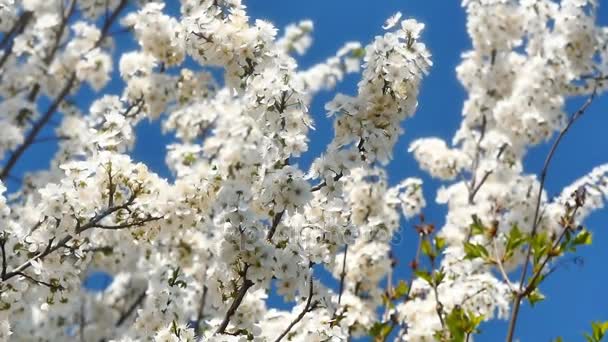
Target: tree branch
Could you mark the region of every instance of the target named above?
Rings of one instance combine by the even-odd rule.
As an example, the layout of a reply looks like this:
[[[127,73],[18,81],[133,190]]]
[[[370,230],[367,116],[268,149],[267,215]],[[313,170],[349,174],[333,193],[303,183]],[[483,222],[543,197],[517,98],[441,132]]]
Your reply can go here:
[[[6,238],[2,232],[2,237],[0,237],[0,248],[2,255],[2,264],[1,277],[3,280],[5,276],[7,271],[7,266],[6,253],[5,246],[6,242]]]
[[[285,211],[284,210],[274,215],[272,222],[272,224],[267,234],[267,240],[272,243],[272,239],[281,220],[283,216]]]
[[[291,329],[301,321],[307,313],[311,311],[312,307],[313,290],[313,276],[311,271],[309,278],[309,291],[307,300],[305,306],[301,312],[275,340],[274,342],[280,342],[291,330]]]
[[[242,302],[249,288],[255,284],[251,280],[247,279],[247,272],[249,268],[249,264],[246,264],[243,273],[243,283],[238,291],[237,295],[231,305],[227,311],[223,320],[220,325],[216,331],[217,334],[224,334],[227,327],[232,317]]]
[[[560,132],[552,146],[544,162],[540,175],[540,184],[537,196],[533,221],[532,222],[531,237],[535,236],[540,222],[539,218],[542,195],[549,167],[553,157],[561,141],[576,120],[580,118],[591,104],[597,94],[597,89],[594,89],[592,93],[582,106],[574,113],[570,117],[566,126]],[[507,342],[512,342],[522,299],[524,298],[522,288],[525,281],[532,253],[532,245],[528,244],[526,255],[518,288],[513,300],[513,307],[509,322],[506,339]]]
[[[346,273],[346,264],[348,248],[348,246],[346,243],[345,247],[343,259],[342,264],[342,268],[340,276],[339,294],[338,299],[338,305],[342,304],[341,303],[341,300],[344,288]]]
[[[194,328],[195,336],[200,336],[201,330],[201,324],[203,320],[204,314],[204,308],[206,303],[206,299],[208,290],[207,286],[203,286],[203,291],[199,308],[196,320],[194,323]]]
[[[8,176],[17,162],[23,154],[32,144],[42,129],[48,122],[61,103],[70,91],[76,80],[76,75],[74,72],[64,86],[58,96],[45,113],[34,125],[22,144],[12,153],[6,164],[0,173],[0,180],[5,180]]]
[[[65,98],[71,91],[77,78],[75,72],[71,72],[67,82],[51,105],[38,121],[34,123],[33,127],[27,135],[23,142],[11,155],[0,173],[0,180],[4,181],[10,174],[17,162],[23,154],[32,144],[42,129],[50,120]],[[110,17],[106,19],[99,38],[94,45],[96,47],[100,46],[104,39],[105,39],[112,24],[117,18],[122,10],[126,7],[128,0],[122,0]],[[58,42],[59,42],[66,23],[74,11],[76,0],[72,0],[68,16],[64,18],[56,39],[57,44],[53,48],[45,60],[47,65],[51,62],[58,48]],[[33,102],[37,96],[40,86],[37,82],[34,86],[28,97],[28,101]]]
[[[24,11],[19,18],[15,23],[9,32],[5,33],[1,42],[0,43],[0,47],[4,47],[6,44],[10,44],[4,52],[0,60],[0,67],[1,69],[12,53],[13,49],[13,41],[9,41],[11,37],[15,37],[23,32],[33,15],[32,11]]]
[[[106,217],[119,210],[128,208],[135,201],[138,191],[134,190],[128,200],[124,203],[118,206],[108,208],[102,212],[94,216],[88,223],[81,225],[78,222],[75,231],[77,235],[87,230],[93,228],[117,229],[130,227],[143,224],[149,221],[161,219],[156,217],[152,217],[131,223],[113,226],[100,225],[99,222]],[[42,251],[10,272],[6,272],[2,278],[3,282],[21,273],[30,267],[31,267],[32,262],[42,259],[64,246],[75,237],[72,235],[67,235],[54,246],[53,244],[55,237],[51,238],[46,248]]]
[[[327,185],[326,181],[322,181],[322,182],[316,185],[311,188],[311,192],[315,192],[320,190]],[[339,172],[341,173],[335,175],[332,179],[336,182],[340,180],[343,175],[343,172]]]
[[[142,303],[146,296],[146,290],[144,290],[137,298],[133,304],[121,315],[115,324],[116,327],[120,327],[135,311],[138,306]]]

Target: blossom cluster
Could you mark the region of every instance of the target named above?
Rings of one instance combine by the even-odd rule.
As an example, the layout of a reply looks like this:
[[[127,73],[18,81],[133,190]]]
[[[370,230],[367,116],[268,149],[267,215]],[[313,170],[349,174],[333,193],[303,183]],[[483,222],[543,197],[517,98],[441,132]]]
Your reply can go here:
[[[296,61],[312,44],[313,22],[306,20],[286,26],[283,33],[267,20],[251,20],[241,0],[180,0],[180,17],[171,16],[161,1],[93,0],[0,0],[0,108],[3,114],[0,118],[0,340],[193,341],[343,341],[367,335],[388,317],[395,325],[397,338],[407,341],[430,341],[443,329],[443,312],[437,315],[438,297],[446,313],[461,307],[486,319],[508,315],[511,284],[486,263],[466,258],[466,243],[492,244],[498,254],[515,225],[529,231],[534,217],[533,195],[543,187],[537,177],[524,173],[522,165],[527,148],[552,136],[568,122],[562,107],[570,95],[598,93],[606,88],[600,76],[608,73],[608,31],[595,25],[595,2],[583,0],[464,0],[473,49],[465,53],[456,73],[470,95],[464,106],[462,123],[451,145],[434,136],[413,141],[409,150],[425,172],[449,183],[437,193],[437,201],[448,206],[446,222],[437,235],[446,243],[439,265],[446,280],[432,286],[421,277],[413,280],[403,302],[387,306],[395,264],[390,245],[404,222],[420,215],[426,204],[420,178],[410,177],[391,184],[386,168],[404,131],[402,122],[416,114],[422,82],[432,66],[431,55],[421,38],[424,25],[399,13],[385,22],[384,32],[367,45],[350,41],[323,62],[302,70]],[[571,194],[587,187],[587,199],[576,215],[578,221],[602,205],[607,193],[608,169],[604,164],[567,188],[559,198],[550,199],[541,191],[545,214],[540,221],[543,232],[558,233],[564,208],[581,205]],[[297,163],[308,150],[309,131],[315,128],[309,107],[320,90],[331,90],[350,73],[361,73],[355,94],[337,94],[324,106],[335,130],[331,141],[307,170]],[[137,125],[144,120],[160,120],[164,132],[176,138],[167,148],[165,161],[173,176],[167,181],[129,155],[135,143]],[[35,143],[43,142],[42,130],[53,132],[57,147],[48,169],[17,176],[15,166]],[[82,286],[97,269],[112,275],[111,285],[95,293]],[[469,231],[472,219],[496,223],[496,239],[491,241]],[[115,48],[114,35],[129,32],[138,45],[130,52]],[[88,91],[98,95],[88,109],[79,108],[69,98]],[[116,73],[124,87],[116,94],[108,94],[105,87]],[[340,286],[330,286],[316,275],[324,269]],[[272,296],[294,305],[289,309],[272,308]],[[505,268],[511,270],[525,260],[519,253]]]

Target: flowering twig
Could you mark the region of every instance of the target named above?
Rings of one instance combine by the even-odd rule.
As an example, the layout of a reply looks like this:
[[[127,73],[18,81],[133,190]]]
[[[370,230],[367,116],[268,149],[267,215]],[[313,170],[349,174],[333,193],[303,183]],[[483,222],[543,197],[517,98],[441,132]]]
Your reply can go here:
[[[77,74],[73,73],[70,77],[55,100],[39,120],[34,125],[24,140],[24,141],[11,155],[4,167],[0,173],[0,180],[6,179],[12,170],[12,169],[23,154],[34,142],[37,136],[50,119],[66,96],[67,96],[75,83]]]
[[[247,272],[249,268],[249,264],[246,264],[242,273],[243,283],[239,289],[237,295],[234,299],[231,305],[227,311],[223,320],[220,325],[216,331],[217,334],[224,334],[227,327],[232,317],[242,302],[249,288],[255,284],[247,278]]]
[[[141,305],[144,300],[146,296],[146,291],[148,290],[143,290],[140,294],[132,304],[119,318],[115,324],[116,328],[122,325],[135,311],[138,306]]]
[[[309,291],[307,300],[305,306],[301,312],[275,340],[274,342],[280,342],[291,330],[294,326],[300,322],[307,313],[311,311],[314,306],[312,303],[312,299],[314,294],[313,283],[314,285],[313,278],[312,272],[309,276]]]
[[[540,206],[546,178],[550,164],[559,144],[574,122],[580,118],[591,104],[595,97],[597,91],[595,88],[592,93],[581,107],[571,115],[565,127],[560,132],[552,146],[544,162],[540,175],[540,185],[537,195],[533,221],[532,222],[531,237],[533,238],[537,233],[539,222]],[[530,243],[527,249],[526,256],[522,270],[518,291],[515,295],[513,301],[513,307],[510,318],[507,333],[506,341],[511,342],[513,339],[521,302],[527,293],[522,290],[527,275],[527,271],[532,255],[532,246]]]
[[[4,53],[0,59],[0,68],[2,68],[12,53],[14,44],[13,43],[14,39],[17,35],[21,34],[33,16],[33,13],[30,11],[24,11],[19,18],[12,27],[10,31],[4,34],[2,41],[0,43],[0,48],[4,47],[6,44],[10,44],[4,52]],[[12,36],[13,41],[9,41]]]
[[[203,292],[201,297],[201,301],[199,307],[196,320],[193,325],[194,325],[194,328],[195,336],[199,336],[201,332],[201,323],[203,320],[204,311],[208,289],[207,285],[203,286]]]
[[[69,94],[76,82],[77,77],[76,72],[72,72],[67,81],[55,99],[44,114],[34,124],[32,128],[25,138],[23,142],[10,156],[6,164],[0,172],[0,180],[4,181],[10,174],[13,168],[24,153],[34,142],[38,135],[50,120],[65,98]],[[120,13],[127,6],[127,0],[121,0],[119,6],[115,9],[110,17],[105,22],[99,38],[95,43],[95,47],[99,47],[106,37],[109,29]],[[74,10],[76,0],[72,0],[67,16],[63,18],[61,26],[57,36],[57,40],[55,45],[45,60],[46,64],[51,63],[58,48],[58,46],[64,27]],[[37,96],[40,86],[37,82],[28,96],[28,101],[33,102]]]
[[[126,202],[118,206],[110,207],[93,217],[90,221],[83,225],[78,222],[75,231],[77,235],[91,228],[114,229],[127,228],[138,225],[141,225],[147,222],[160,219],[160,217],[151,217],[130,223],[112,226],[104,225],[100,225],[99,222],[113,213],[122,209],[126,209],[133,204],[139,191],[134,191]],[[2,282],[20,274],[31,266],[34,261],[41,260],[50,254],[61,248],[66,247],[67,243],[73,239],[74,235],[67,235],[54,245],[55,237],[50,239],[45,249],[16,268],[9,272],[5,272],[2,276]]]
[[[271,242],[273,237],[276,232],[276,230],[283,216],[285,211],[283,210],[278,213],[276,213],[273,217],[272,224],[267,234],[267,239],[270,243]]]
[[[345,283],[346,271],[346,264],[348,248],[348,246],[346,243],[345,247],[344,254],[342,262],[342,269],[340,275],[339,295],[338,298],[338,305],[340,305]]]

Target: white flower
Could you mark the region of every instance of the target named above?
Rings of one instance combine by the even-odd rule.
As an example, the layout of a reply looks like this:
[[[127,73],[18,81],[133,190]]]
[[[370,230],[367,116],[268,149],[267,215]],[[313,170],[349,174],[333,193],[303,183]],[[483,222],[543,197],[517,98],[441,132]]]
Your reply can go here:
[[[392,28],[398,23],[402,16],[402,14],[401,12],[397,12],[392,16],[387,19],[385,23],[382,27],[383,29],[388,30]]]

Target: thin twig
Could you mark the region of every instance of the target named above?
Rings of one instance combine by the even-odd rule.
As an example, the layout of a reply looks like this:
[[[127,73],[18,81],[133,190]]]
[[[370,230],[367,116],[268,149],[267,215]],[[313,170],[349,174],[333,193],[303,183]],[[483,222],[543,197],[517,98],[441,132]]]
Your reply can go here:
[[[438,317],[440,321],[442,327],[442,331],[444,331],[446,327],[445,322],[443,316],[443,305],[439,299],[438,288],[437,290],[437,285],[433,285],[433,290],[436,303],[435,309]]]
[[[55,237],[50,239],[46,248],[42,251],[19,266],[11,271],[4,274],[1,280],[5,281],[21,273],[30,267],[34,261],[41,260],[50,254],[61,248],[65,247],[67,243],[75,237],[71,235],[67,235],[56,244],[53,244]],[[119,210],[124,209],[134,203],[138,191],[134,191],[126,202],[118,206],[109,208],[94,216],[87,224],[82,225],[78,222],[75,231],[77,235],[89,229],[98,227],[108,229],[112,228],[117,229],[118,226],[107,226],[101,225],[98,223],[106,217]],[[150,217],[150,218],[142,220],[142,222],[137,221],[133,223],[120,225],[124,228],[132,227],[138,224],[142,224],[148,221],[159,219],[155,217]]]
[[[60,285],[55,285],[44,281],[38,280],[22,272],[17,272],[16,275],[21,276],[31,281],[40,285],[46,286],[52,290],[64,290],[64,287]]]
[[[346,264],[348,248],[348,246],[346,243],[345,247],[344,254],[342,262],[342,269],[340,275],[340,283],[339,288],[338,305],[342,304],[341,303],[341,299],[343,294],[345,282],[346,272]]]
[[[42,137],[37,139],[32,142],[32,144],[37,144],[51,141],[55,141],[70,140],[71,138],[72,137],[64,136],[51,136],[47,137]]]
[[[67,95],[69,94],[76,82],[76,73],[72,72],[65,85],[61,90],[56,98],[48,109],[37,122],[35,122],[32,128],[25,138],[23,143],[11,154],[7,162],[0,173],[0,180],[4,181],[10,174],[17,162],[23,154],[32,144],[44,126],[48,123]],[[128,2],[127,0],[121,0],[119,5],[105,22],[99,38],[94,45],[96,47],[100,46],[104,39],[105,39],[112,24],[118,17],[120,13],[126,6]],[[57,50],[61,37],[64,27],[67,23],[69,17],[73,14],[76,1],[72,0],[67,16],[62,21],[62,23],[56,39],[56,44],[52,49],[50,54],[45,58],[45,63],[48,59],[48,64],[51,63]],[[36,83],[33,88],[28,97],[28,101],[33,102],[35,99],[40,89],[40,85]]]
[[[34,125],[22,144],[12,153],[6,164],[0,173],[0,180],[5,180],[8,176],[17,162],[23,154],[33,143],[39,133],[48,122],[59,107],[60,104],[69,93],[76,80],[76,75],[74,72],[64,86],[58,96],[45,113]]]
[[[2,278],[3,282],[15,276],[20,275],[24,271],[30,267],[34,261],[42,259],[55,251],[60,248],[64,246],[73,238],[70,234],[58,242],[57,244],[53,245],[54,239],[55,238],[51,238],[46,248],[42,251],[10,272],[6,272]]]
[[[116,225],[106,225],[98,224],[94,226],[96,228],[108,230],[117,230],[129,228],[143,225],[146,223],[156,221],[161,219],[164,217],[158,217],[152,216],[134,222],[118,224]]]
[[[27,26],[33,15],[32,11],[24,11],[20,17],[10,31],[5,34],[1,43],[0,42],[0,46],[3,47],[7,44],[10,44],[6,49],[0,59],[0,68],[2,68],[6,62],[13,51],[14,43],[13,45],[14,38],[21,34]],[[11,37],[13,37],[13,41],[8,42]]]
[[[7,240],[3,233],[1,237],[0,238],[0,247],[2,254],[2,266],[1,275],[2,279],[4,279],[7,271],[7,263],[5,245]]]
[[[81,342],[85,342],[86,341],[85,336],[85,326],[86,322],[85,315],[85,305],[84,301],[82,301],[80,309],[80,315],[79,313],[80,318],[79,327],[80,337],[79,335],[80,339]]]
[[[231,305],[227,311],[223,320],[220,325],[216,331],[217,334],[224,334],[227,327],[232,317],[242,302],[249,288],[255,284],[247,278],[247,272],[250,265],[246,264],[243,273],[243,283],[238,291],[237,295],[234,299]]]
[[[322,181],[322,182],[316,185],[311,188],[311,192],[315,192],[320,190],[327,185],[326,181]],[[333,177],[333,181],[336,182],[340,180],[342,178],[343,174],[344,173],[340,172]]]
[[[194,323],[194,328],[195,336],[200,336],[201,330],[201,324],[203,320],[204,316],[204,311],[208,289],[207,286],[203,286],[203,291],[196,320]]]
[[[496,255],[496,259],[495,261],[500,272],[503,278],[503,279],[509,288],[511,292],[511,293],[515,293],[515,290],[512,284],[502,263],[502,259],[505,257],[498,257],[498,248],[496,239],[494,239],[493,243],[494,251]]]
[[[283,216],[285,211],[284,210],[277,213],[275,214],[272,221],[272,224],[267,234],[267,240],[272,243],[272,239],[281,220]]]
[[[115,324],[116,328],[122,325],[135,311],[138,306],[143,302],[146,296],[146,290],[144,290],[137,298],[133,304],[121,315]]]
[[[567,124],[560,132],[552,146],[544,162],[540,175],[540,184],[537,196],[534,217],[532,222],[531,237],[535,237],[538,229],[539,221],[540,207],[546,178],[551,161],[562,139],[576,120],[580,118],[591,104],[597,94],[597,89],[594,89],[592,93],[582,106],[574,113],[570,117]],[[513,339],[521,302],[524,297],[522,290],[526,277],[532,253],[532,245],[528,243],[528,246],[517,293],[515,294],[506,339],[507,342],[512,342]]]
[[[291,329],[301,321],[307,313],[311,311],[313,294],[314,294],[313,283],[314,285],[312,271],[309,277],[309,291],[307,300],[305,306],[301,312],[275,340],[274,342],[280,342],[291,330]]]

